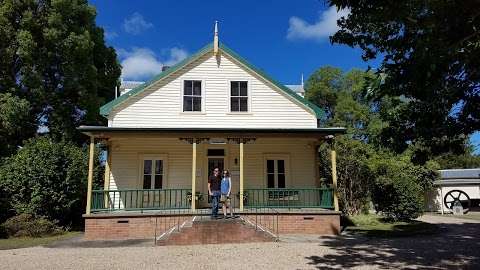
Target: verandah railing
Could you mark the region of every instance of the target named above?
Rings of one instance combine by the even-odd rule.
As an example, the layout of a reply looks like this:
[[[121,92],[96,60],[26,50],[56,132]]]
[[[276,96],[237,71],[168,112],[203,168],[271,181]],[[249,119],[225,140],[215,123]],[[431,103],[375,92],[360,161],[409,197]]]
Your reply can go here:
[[[120,190],[93,190],[92,195],[92,212],[113,211],[128,211],[182,209],[187,209],[191,207],[191,189],[124,189]],[[247,208],[318,208],[333,209],[333,188],[278,188],[274,189],[266,188],[261,188],[257,189],[244,189],[244,206]],[[235,197],[232,196],[232,207],[238,207],[238,203],[235,203]],[[200,198],[202,194],[196,194]]]
[[[260,188],[256,189],[244,189],[244,203],[246,208],[318,208],[333,209],[333,188],[274,188],[276,189],[268,188]]]
[[[126,211],[135,210],[153,210],[176,209],[187,209],[191,207],[191,189],[124,189],[120,190],[92,190],[92,212],[109,211],[115,211],[122,210]]]

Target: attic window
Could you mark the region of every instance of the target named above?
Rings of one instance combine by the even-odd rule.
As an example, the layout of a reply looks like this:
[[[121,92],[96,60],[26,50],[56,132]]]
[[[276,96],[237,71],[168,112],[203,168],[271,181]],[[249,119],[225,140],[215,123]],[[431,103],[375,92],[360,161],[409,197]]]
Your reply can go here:
[[[201,81],[197,80],[185,80],[184,82],[183,95],[183,111],[186,112],[200,112],[202,109],[202,85]]]
[[[230,106],[231,112],[248,112],[248,94],[247,81],[231,81],[231,85]]]

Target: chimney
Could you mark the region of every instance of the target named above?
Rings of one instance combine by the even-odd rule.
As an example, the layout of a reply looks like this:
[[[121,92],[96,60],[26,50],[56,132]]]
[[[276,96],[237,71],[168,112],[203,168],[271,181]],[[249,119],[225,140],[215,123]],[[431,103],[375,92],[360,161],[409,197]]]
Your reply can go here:
[[[170,66],[165,65],[163,66],[162,67],[161,71],[163,72],[170,68]]]

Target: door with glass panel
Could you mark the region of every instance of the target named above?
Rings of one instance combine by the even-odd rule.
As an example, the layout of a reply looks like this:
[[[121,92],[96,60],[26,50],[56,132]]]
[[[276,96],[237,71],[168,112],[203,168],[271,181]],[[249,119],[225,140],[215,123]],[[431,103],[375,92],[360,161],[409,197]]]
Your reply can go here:
[[[143,203],[142,208],[159,207],[164,206],[162,202],[163,200],[165,203],[165,198],[161,198],[164,178],[164,161],[161,159],[144,159],[143,162]]]
[[[286,186],[286,163],[284,159],[266,159],[266,168],[267,188],[272,189],[277,189],[277,190],[268,191],[268,197],[264,199],[268,206],[279,206],[283,204],[283,200],[287,198],[285,197],[292,195],[278,189],[284,189]]]
[[[267,172],[267,188],[285,188],[286,186],[285,160],[281,159],[267,159],[266,174]]]

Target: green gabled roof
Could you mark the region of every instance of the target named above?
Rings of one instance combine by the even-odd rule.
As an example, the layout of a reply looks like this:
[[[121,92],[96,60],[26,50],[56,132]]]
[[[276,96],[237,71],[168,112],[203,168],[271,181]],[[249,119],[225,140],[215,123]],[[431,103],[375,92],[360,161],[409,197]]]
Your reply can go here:
[[[151,85],[177,71],[198,59],[206,53],[213,49],[213,43],[210,43],[194,54],[175,65],[157,75],[150,80],[115,99],[102,106],[100,109],[100,114],[107,117],[114,108],[127,100],[131,97],[143,92],[145,90]],[[324,111],[320,108],[297,94],[292,90],[275,80],[264,72],[253,65],[222,43],[221,42],[219,48],[249,69],[256,73],[288,95],[301,103],[312,111],[318,119],[322,119],[324,116]]]

